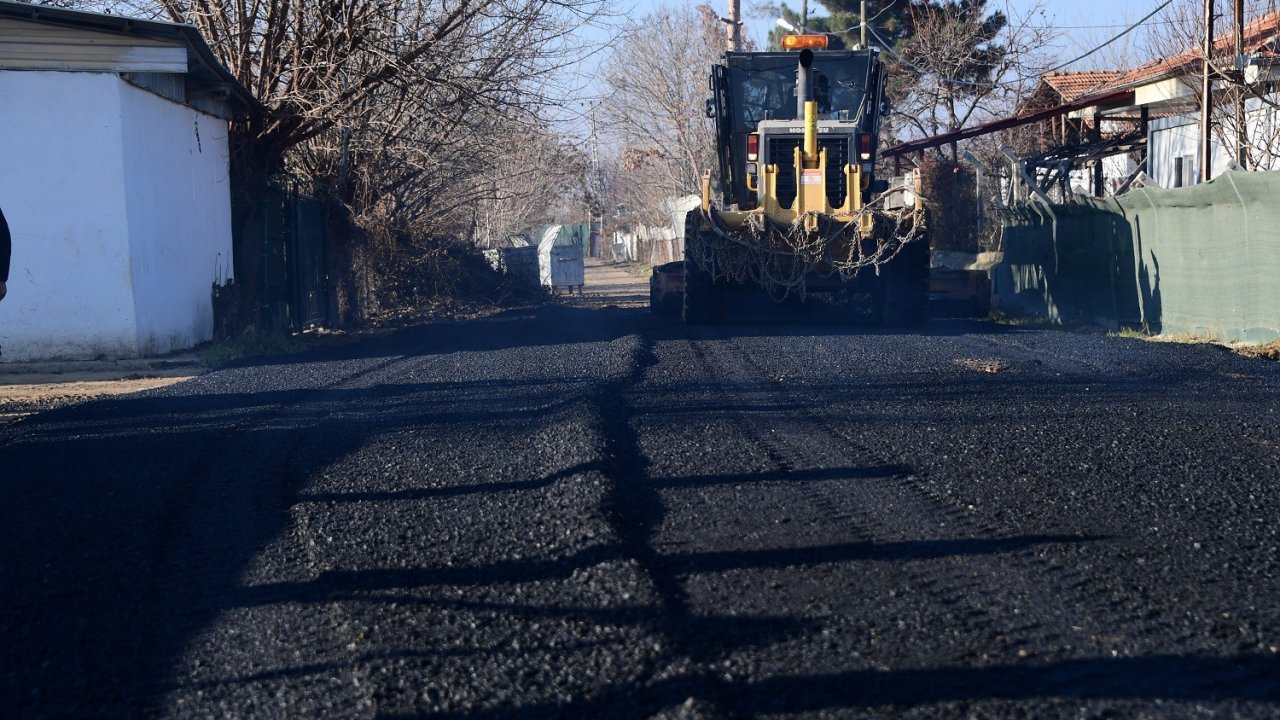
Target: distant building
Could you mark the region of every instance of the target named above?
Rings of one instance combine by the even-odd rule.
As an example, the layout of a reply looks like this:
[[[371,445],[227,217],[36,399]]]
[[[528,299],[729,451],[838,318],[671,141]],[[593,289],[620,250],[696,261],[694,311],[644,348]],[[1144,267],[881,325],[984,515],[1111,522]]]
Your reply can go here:
[[[1044,75],[1028,109],[1098,97],[1098,103],[1050,120],[1047,134],[1042,124],[1040,136],[1055,138],[1061,147],[1072,147],[1075,163],[1073,178],[1081,171],[1081,161],[1097,159],[1102,149],[1103,186],[1101,194],[1110,194],[1126,186],[1124,180],[1142,170],[1161,187],[1172,188],[1200,183],[1200,122],[1201,48],[1195,47],[1126,71],[1106,70]],[[1280,170],[1280,96],[1276,63],[1280,32],[1280,12],[1270,12],[1247,24],[1244,30],[1244,54],[1236,64],[1229,56],[1232,38],[1224,32],[1215,39],[1215,55],[1232,68],[1249,92],[1245,102],[1246,170]],[[1230,83],[1219,77],[1212,84],[1214,121],[1211,176],[1217,177],[1235,162],[1236,131],[1234,113],[1224,94]]]
[[[1063,201],[1071,193],[1100,196],[1122,194],[1145,172],[1146,181],[1169,189],[1200,182],[1200,103],[1201,51],[1197,46],[1133,69],[1048,73],[1019,105],[1016,114],[926,138],[913,139],[881,151],[899,169],[904,158],[960,141],[1000,132],[1014,157],[1011,182],[999,189],[1023,200],[1030,192],[1050,201]],[[1214,115],[1211,176],[1215,177],[1236,163],[1248,170],[1280,170],[1280,12],[1270,11],[1244,26],[1242,56],[1233,58],[1233,39],[1227,32],[1216,36],[1213,55],[1225,71],[1212,84]],[[1237,136],[1234,109],[1227,97],[1229,90],[1245,88],[1245,158],[1236,159]]]
[[[1115,81],[1115,86],[1134,88],[1133,106],[1149,115],[1147,174],[1166,189],[1200,182],[1200,117],[1201,49],[1189,48],[1173,57],[1154,61],[1126,73]],[[1280,170],[1280,115],[1273,104],[1280,101],[1275,66],[1280,35],[1280,12],[1269,12],[1244,27],[1244,56],[1239,59],[1239,77],[1251,91],[1245,103],[1246,113],[1245,128],[1248,139],[1251,170]],[[1234,162],[1235,123],[1231,108],[1221,97],[1228,83],[1218,78],[1212,85],[1215,94],[1212,173],[1215,178]],[[1222,57],[1228,53],[1233,38],[1223,32],[1215,40],[1215,54]],[[1223,62],[1231,66],[1230,57]]]
[[[15,247],[7,300],[0,304],[0,343],[5,361],[64,358],[133,357],[189,348],[212,337],[212,286],[231,277],[232,257],[228,119],[257,107],[251,96],[217,60],[193,27],[53,8],[0,0],[0,202],[11,227]]]

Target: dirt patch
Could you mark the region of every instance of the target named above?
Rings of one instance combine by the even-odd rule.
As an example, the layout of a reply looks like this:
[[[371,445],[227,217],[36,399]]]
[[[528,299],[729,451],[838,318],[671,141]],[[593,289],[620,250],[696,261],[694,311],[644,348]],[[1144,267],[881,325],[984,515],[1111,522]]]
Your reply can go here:
[[[1003,360],[987,359],[966,359],[958,359],[954,361],[957,365],[976,372],[991,373],[998,373],[1007,371],[1011,369],[1011,365]]]
[[[1231,348],[1234,352],[1247,357],[1276,361],[1280,361],[1280,339],[1267,344],[1261,345],[1236,345]]]
[[[107,380],[68,380],[57,382],[39,382],[48,378],[44,376],[33,376],[30,383],[6,385],[0,385],[0,422],[10,421],[24,416],[67,405],[86,401],[101,397],[130,393],[171,385],[190,379],[191,375],[182,376],[135,378]]]

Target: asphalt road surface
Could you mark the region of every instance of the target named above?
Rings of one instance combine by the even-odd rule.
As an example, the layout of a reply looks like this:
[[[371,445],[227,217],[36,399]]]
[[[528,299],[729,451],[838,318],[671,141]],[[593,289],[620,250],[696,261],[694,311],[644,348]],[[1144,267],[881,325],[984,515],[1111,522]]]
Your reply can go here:
[[[1277,717],[1280,707],[1280,366],[1223,350],[963,321],[933,321],[922,333],[783,323],[689,329],[636,308],[583,304],[516,311],[488,319],[427,325],[345,348],[249,361],[175,386],[41,413],[0,430],[0,717],[901,717],[908,718]]]

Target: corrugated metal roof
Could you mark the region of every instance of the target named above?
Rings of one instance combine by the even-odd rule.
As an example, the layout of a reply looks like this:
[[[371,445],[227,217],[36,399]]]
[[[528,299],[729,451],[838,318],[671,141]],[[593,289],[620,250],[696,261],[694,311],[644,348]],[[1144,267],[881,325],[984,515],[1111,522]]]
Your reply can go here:
[[[950,143],[1048,119],[1093,106],[1124,105],[1132,102],[1134,91],[1130,89],[1115,89],[1082,96],[1057,106],[994,120],[971,127],[956,130],[933,136],[909,141],[881,151],[881,157],[887,157],[920,151]]]
[[[229,107],[244,113],[257,113],[263,110],[262,106],[216,57],[196,28],[190,25],[154,21],[16,2],[12,0],[0,0],[0,17],[57,28],[68,28],[127,37],[138,40],[140,44],[155,47],[165,44],[176,44],[187,49],[186,77],[203,92],[186,94],[225,95]],[[120,69],[125,72],[150,72],[172,70],[177,68],[152,68],[127,66]]]

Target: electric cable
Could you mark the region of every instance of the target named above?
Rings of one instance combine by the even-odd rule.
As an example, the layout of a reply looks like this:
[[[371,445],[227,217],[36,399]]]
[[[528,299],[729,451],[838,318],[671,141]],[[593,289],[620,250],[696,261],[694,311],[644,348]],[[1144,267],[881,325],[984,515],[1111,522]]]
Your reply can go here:
[[[1037,73],[1037,77],[1063,69],[1103,49],[1122,37],[1126,35],[1172,4],[1173,0],[1166,0],[1145,16],[1106,41],[1081,55],[1072,59]],[[1016,85],[1026,81],[1028,76],[1003,81],[979,82],[964,80],[939,78],[940,82],[956,85],[965,85],[984,88],[991,87]],[[924,74],[931,74],[931,71],[914,64],[892,49],[889,44],[868,24],[868,32],[880,42],[887,53],[908,67]]]

